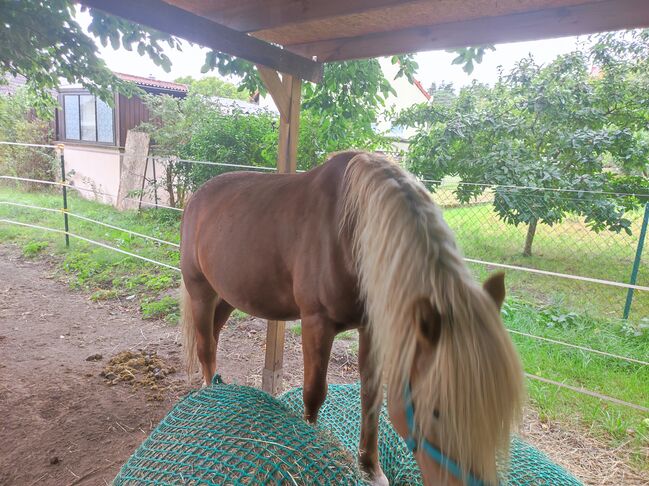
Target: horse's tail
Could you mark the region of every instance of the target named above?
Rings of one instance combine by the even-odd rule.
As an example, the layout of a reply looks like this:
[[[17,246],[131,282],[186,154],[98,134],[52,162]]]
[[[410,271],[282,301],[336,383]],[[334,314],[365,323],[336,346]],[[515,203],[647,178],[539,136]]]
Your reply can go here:
[[[181,322],[183,337],[183,345],[186,370],[190,379],[194,372],[198,368],[198,363],[196,349],[196,333],[190,303],[190,297],[185,287],[183,280],[181,278],[180,289],[180,300]]]

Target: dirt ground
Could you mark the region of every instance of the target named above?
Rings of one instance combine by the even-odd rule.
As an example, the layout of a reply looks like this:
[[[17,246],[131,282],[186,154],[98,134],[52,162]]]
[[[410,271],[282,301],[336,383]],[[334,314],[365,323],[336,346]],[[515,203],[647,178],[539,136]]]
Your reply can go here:
[[[53,267],[45,262],[25,260],[15,248],[0,245],[0,485],[109,485],[122,464],[172,406],[189,388],[180,362],[181,350],[178,330],[160,321],[142,321],[134,304],[126,301],[91,302],[85,293],[72,291],[53,274]],[[531,411],[527,415],[522,431],[533,444],[589,484],[649,484],[625,465],[615,453],[594,440],[556,424],[540,423]],[[260,386],[264,352],[265,324],[255,318],[227,324],[219,346],[219,371],[227,382]],[[158,376],[153,386],[137,387],[102,372],[110,359],[128,350],[161,359],[150,371],[167,376]],[[357,379],[356,358],[350,350],[351,341],[336,341],[329,370],[329,382],[349,382]],[[301,352],[299,337],[287,332],[284,377],[286,387],[300,386],[302,378]]]

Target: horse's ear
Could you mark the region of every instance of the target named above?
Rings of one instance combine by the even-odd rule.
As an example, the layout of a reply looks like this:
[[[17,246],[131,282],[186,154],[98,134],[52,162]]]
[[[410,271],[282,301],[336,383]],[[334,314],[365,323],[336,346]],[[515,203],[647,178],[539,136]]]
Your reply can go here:
[[[416,303],[415,314],[418,341],[425,346],[434,346],[438,342],[441,332],[442,319],[440,314],[436,307],[431,304],[430,300],[426,299],[422,299]]]
[[[483,288],[491,297],[498,308],[501,309],[504,301],[506,293],[505,288],[505,276],[504,272],[499,272],[489,277],[483,284]]]

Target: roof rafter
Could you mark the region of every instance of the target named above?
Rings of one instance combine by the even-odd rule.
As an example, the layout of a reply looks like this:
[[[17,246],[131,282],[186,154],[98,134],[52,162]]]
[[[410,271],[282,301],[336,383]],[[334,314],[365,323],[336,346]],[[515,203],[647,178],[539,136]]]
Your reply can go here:
[[[209,2],[197,2],[193,0],[174,0],[169,2],[177,6],[242,32],[251,32],[282,27],[289,25],[343,15],[359,13],[407,3],[421,3],[423,0],[359,0],[352,2],[345,0],[333,0],[321,1],[315,0],[298,2],[283,0],[235,0],[221,1],[217,4]]]

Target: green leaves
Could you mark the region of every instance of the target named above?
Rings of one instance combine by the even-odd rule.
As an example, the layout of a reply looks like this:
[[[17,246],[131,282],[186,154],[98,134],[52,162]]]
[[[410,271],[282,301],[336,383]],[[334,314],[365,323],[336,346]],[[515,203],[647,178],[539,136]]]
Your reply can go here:
[[[31,92],[39,108],[46,108],[50,90],[57,88],[61,78],[70,84],[79,83],[108,103],[112,103],[114,91],[119,91],[129,95],[137,92],[134,86],[119,79],[109,70],[103,60],[99,58],[97,48],[92,38],[88,36],[74,19],[75,13],[74,3],[69,0],[54,0],[46,2],[34,0],[15,1],[11,0],[0,0],[2,19],[0,26],[0,77],[4,78],[5,74],[20,75],[28,78]],[[130,51],[135,43],[140,55],[147,55],[159,66],[168,71],[171,65],[170,59],[164,54],[161,42],[172,48],[180,49],[180,43],[178,39],[94,10],[90,10],[92,20],[88,32],[97,37],[103,46],[111,45],[114,49],[124,47]]]
[[[508,73],[502,73],[494,88],[475,83],[456,92],[447,88],[440,103],[438,87],[432,86],[433,103],[413,107],[400,115],[398,123],[417,128],[406,161],[409,169],[426,179],[439,179],[448,175],[458,176],[464,181],[494,186],[494,208],[501,219],[512,225],[535,225],[537,221],[550,225],[560,222],[567,214],[580,215],[592,231],[630,232],[630,221],[624,217],[625,212],[638,206],[639,197],[622,198],[591,194],[623,185],[613,182],[618,176],[604,173],[605,167],[617,167],[640,175],[645,173],[649,156],[648,114],[649,110],[649,36],[634,34],[629,42],[622,36],[606,36],[589,51],[578,51],[559,57],[547,66],[540,66],[530,57],[523,59]],[[460,184],[455,194],[462,201],[469,201],[486,190],[484,185]],[[458,64],[482,56],[476,49],[464,49],[456,60]],[[511,189],[510,185],[545,188],[549,190]],[[593,59],[602,61],[601,68],[594,70],[590,64]]]
[[[457,57],[453,58],[452,64],[457,65],[461,65],[463,70],[468,74],[472,73],[474,69],[474,64],[480,64],[482,61],[486,50],[495,51],[495,45],[484,45],[486,46],[469,47],[452,50],[447,50],[447,52],[457,54]]]
[[[418,63],[414,59],[414,54],[407,54],[403,55],[393,56],[390,63],[399,65],[399,69],[396,75],[395,74],[395,79],[405,76],[410,83],[414,83],[415,79],[414,76],[419,68]]]

